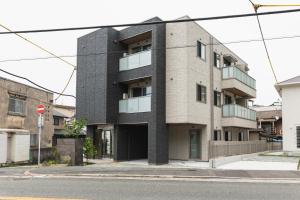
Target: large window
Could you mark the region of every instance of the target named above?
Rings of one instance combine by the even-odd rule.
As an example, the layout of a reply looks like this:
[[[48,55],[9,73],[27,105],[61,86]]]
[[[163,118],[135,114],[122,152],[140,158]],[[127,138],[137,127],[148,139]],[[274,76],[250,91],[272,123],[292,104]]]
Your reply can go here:
[[[298,126],[296,127],[297,139],[297,148],[300,148],[300,126]]]
[[[220,107],[221,105],[221,92],[215,91],[214,92],[214,105]]]
[[[205,45],[199,41],[197,41],[197,56],[204,60],[206,60],[206,45]]]
[[[206,98],[207,94],[206,91],[206,87],[201,85],[198,85],[197,83],[197,101],[199,101],[205,103],[206,103]]]
[[[218,68],[221,68],[220,55],[215,52],[214,53],[214,66]]]
[[[25,97],[21,97],[14,95],[10,95],[9,100],[9,104],[8,111],[9,113],[25,115],[26,109],[26,99]]]

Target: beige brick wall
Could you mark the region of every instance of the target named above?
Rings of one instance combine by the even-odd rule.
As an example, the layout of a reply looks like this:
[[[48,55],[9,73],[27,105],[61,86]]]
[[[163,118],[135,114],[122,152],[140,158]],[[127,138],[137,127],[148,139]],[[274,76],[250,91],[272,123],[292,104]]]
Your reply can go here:
[[[210,41],[211,35],[205,30],[197,24],[193,22],[181,23],[167,24],[166,44],[167,48],[166,53],[166,120],[167,124],[186,124],[201,125],[202,127],[202,158],[205,159],[208,157],[208,141],[212,138],[211,134],[214,129],[223,130],[222,111],[222,107],[213,106],[214,115],[213,128],[211,121],[211,107],[214,103],[210,91],[216,90],[222,92],[221,97],[221,104],[223,104],[224,97],[222,87],[223,85],[221,69],[213,67],[213,84],[210,83],[210,78],[212,63],[212,55],[210,55],[211,46]],[[245,72],[247,69],[247,64],[233,52],[223,45],[219,45],[218,39],[213,38],[213,51],[217,52],[221,57],[221,66],[223,66],[223,55],[231,55],[238,61],[234,64]],[[184,152],[178,152],[177,156],[186,157],[186,139],[187,137],[179,134],[187,134],[187,127],[183,128],[176,125],[177,129],[170,129],[170,135],[175,137],[170,139],[171,142],[181,142],[180,146]],[[196,100],[196,87],[197,83],[206,86],[207,90],[207,102],[203,103]],[[206,58],[204,61],[197,56],[197,40],[206,45]],[[175,157],[175,149],[170,156]],[[231,94],[233,98],[233,102],[235,102],[235,95]],[[246,124],[247,127],[252,127],[252,124]]]

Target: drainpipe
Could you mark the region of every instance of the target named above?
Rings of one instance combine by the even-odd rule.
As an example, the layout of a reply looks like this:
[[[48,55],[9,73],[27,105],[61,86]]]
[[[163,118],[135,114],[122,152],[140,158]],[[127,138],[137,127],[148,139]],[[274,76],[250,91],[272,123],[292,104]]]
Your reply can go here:
[[[210,122],[211,126],[210,135],[210,140],[212,140],[214,132],[214,87],[213,80],[214,60],[213,42],[213,38],[214,37],[210,36],[210,44],[211,44],[209,49],[210,49],[210,81],[209,86],[210,84]]]

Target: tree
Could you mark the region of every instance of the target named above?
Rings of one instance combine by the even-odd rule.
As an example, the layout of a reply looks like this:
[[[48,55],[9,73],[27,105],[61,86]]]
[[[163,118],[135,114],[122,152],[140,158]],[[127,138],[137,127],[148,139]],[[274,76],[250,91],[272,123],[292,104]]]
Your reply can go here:
[[[85,129],[86,124],[86,120],[84,119],[78,119],[80,120],[75,120],[70,123],[72,124],[67,124],[66,122],[65,126],[65,130],[68,132],[67,136],[77,138],[82,134],[84,127]]]
[[[97,153],[96,147],[93,145],[93,141],[90,137],[86,137],[84,141],[83,150],[84,155],[87,160],[88,163],[88,159],[93,158]]]

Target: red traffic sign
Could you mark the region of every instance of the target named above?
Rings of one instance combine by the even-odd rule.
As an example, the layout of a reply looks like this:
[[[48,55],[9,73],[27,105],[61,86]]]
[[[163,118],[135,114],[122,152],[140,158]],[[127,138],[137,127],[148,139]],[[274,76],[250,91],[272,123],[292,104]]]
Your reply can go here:
[[[40,105],[37,106],[37,108],[36,112],[39,114],[43,114],[45,111],[45,106],[40,104]]]

